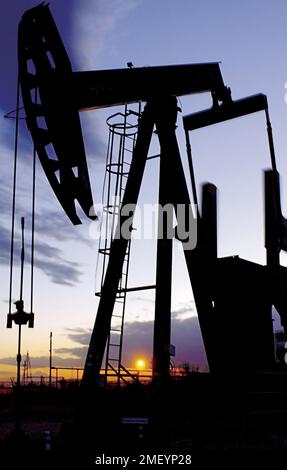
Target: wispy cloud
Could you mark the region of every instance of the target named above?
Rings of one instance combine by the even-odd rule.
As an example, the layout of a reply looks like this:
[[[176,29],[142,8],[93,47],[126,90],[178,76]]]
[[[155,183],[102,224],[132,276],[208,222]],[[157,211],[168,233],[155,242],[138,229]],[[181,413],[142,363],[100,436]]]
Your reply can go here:
[[[194,300],[190,300],[190,301],[184,303],[175,310],[171,312],[172,318],[178,320],[178,321],[182,321],[192,317],[196,314],[195,304]]]
[[[54,208],[54,204],[58,204],[51,191],[40,167],[37,176],[37,210],[35,216],[35,266],[47,275],[51,281],[57,284],[72,286],[78,283],[82,273],[80,264],[69,259],[71,255],[67,255],[66,242],[76,241],[78,245],[83,242],[87,246],[91,243],[82,227],[73,227],[62,212]],[[0,231],[0,259],[1,265],[5,270],[10,262],[11,228],[13,171],[13,140],[10,134],[14,132],[13,124],[4,120],[4,124],[0,129],[1,170],[0,175],[0,208],[1,212]],[[31,180],[32,172],[31,165],[32,161],[31,154],[21,145],[18,156],[18,171],[16,199],[15,235],[14,242],[14,259],[15,265],[19,265],[21,244],[20,235],[20,217],[25,216],[25,258],[28,263],[31,257],[30,247],[31,233]]]
[[[9,264],[10,260],[10,235],[9,231],[5,227],[0,225],[0,248],[1,246],[0,253],[0,261],[2,265],[5,264]]]
[[[40,269],[48,276],[49,276],[52,282],[58,284],[69,286],[74,286],[80,281],[80,277],[82,272],[79,268],[79,264],[75,262],[68,262],[62,258],[55,258],[53,262],[47,259],[37,259],[35,262],[36,267]]]
[[[67,334],[67,338],[73,342],[76,343],[87,346],[89,343],[91,334],[91,330],[90,329],[76,328],[74,329],[66,328]]]
[[[73,286],[79,282],[82,272],[79,263],[67,260],[62,250],[56,247],[42,241],[37,241],[36,246],[35,266],[43,272],[55,283],[69,286]],[[4,226],[0,224],[0,259],[2,266],[8,266],[10,262],[10,245],[11,241],[10,236],[10,231]],[[14,255],[14,261],[15,265],[19,265],[20,261],[20,239],[17,234],[14,241],[15,246]],[[30,247],[25,248],[27,261],[31,258]]]
[[[197,316],[182,320],[174,319],[172,323],[172,342],[176,347],[176,356],[174,359],[175,364],[179,365],[185,362],[192,364],[198,364],[202,369],[206,367],[207,361],[203,345]],[[137,322],[126,323],[124,333],[123,364],[129,367],[133,367],[136,358],[140,355],[151,360],[152,355],[153,333],[153,321]],[[66,329],[67,338],[75,344],[75,346],[58,348],[54,350],[53,359],[54,366],[63,367],[83,367],[84,365],[92,330],[81,328]],[[43,367],[49,363],[49,356],[43,356],[35,357],[31,354],[31,365],[34,367]],[[15,357],[5,357],[0,359],[0,364],[11,365],[15,365]]]
[[[35,225],[35,230],[38,235],[46,239],[55,240],[58,242],[77,241],[77,243],[83,243],[90,246],[92,242],[90,238],[88,238],[86,231],[82,229],[82,226],[75,227],[71,225],[70,221],[68,221],[64,215],[58,211],[50,210],[48,209],[44,212],[40,213],[38,212],[35,217],[36,222]]]
[[[180,320],[175,318],[172,322],[172,335],[171,342],[176,346],[176,355],[174,359],[175,364],[180,364],[184,362],[189,362],[195,364],[199,364],[203,369],[206,365],[207,361],[197,317],[194,316]],[[131,366],[132,366],[138,354],[151,358],[152,353],[153,335],[153,321],[147,322],[138,322],[128,323],[125,325],[124,342],[124,347],[123,360]]]
[[[111,48],[116,47],[115,43],[111,44],[110,39],[111,34],[121,20],[138,5],[141,0],[82,0],[74,5],[71,27],[71,38],[72,44],[71,51],[72,55],[71,59],[74,70],[84,71],[85,70],[96,70],[104,67],[99,67],[99,55],[111,51]],[[105,122],[106,116],[101,120],[99,113],[91,112],[81,113],[81,119],[86,151],[91,169],[98,161],[103,162],[106,152],[106,131]]]
[[[96,61],[97,55],[101,52],[104,47],[107,47],[108,37],[120,20],[140,3],[140,0],[96,0],[83,0],[75,5],[74,14],[74,20],[72,24],[72,35],[74,39],[73,49],[75,52],[75,60],[80,70],[87,69],[94,69],[98,68]]]
[[[59,355],[53,355],[53,363],[58,367],[82,367],[82,360],[78,358],[67,357],[63,357]],[[31,366],[34,368],[37,367],[39,368],[44,367],[49,367],[49,356],[34,356],[31,353],[30,355]],[[11,356],[0,358],[0,364],[5,365],[9,365],[14,366],[16,362],[14,356]],[[2,376],[2,371],[1,374]]]
[[[201,368],[206,367],[207,361],[198,320],[197,316],[193,316],[186,318],[174,317],[172,321],[172,342],[176,347],[176,356],[174,362],[181,365],[184,362],[189,362],[193,364],[199,364]],[[136,322],[126,322],[124,330],[124,336],[123,359],[124,364],[131,367],[134,366],[134,361],[138,354],[151,358],[152,356],[153,334],[153,321],[142,322],[141,320]],[[75,328],[66,330],[68,339],[85,347],[66,348],[60,351],[73,355],[74,350],[76,356],[85,355],[90,339],[91,333],[90,329]]]
[[[55,349],[55,353],[61,355],[61,358],[63,354],[69,358],[73,357],[74,358],[80,359],[83,363],[84,358],[85,359],[87,352],[88,347],[81,347],[75,348],[77,347],[71,348],[73,347],[69,348],[65,347],[67,348],[59,348]]]

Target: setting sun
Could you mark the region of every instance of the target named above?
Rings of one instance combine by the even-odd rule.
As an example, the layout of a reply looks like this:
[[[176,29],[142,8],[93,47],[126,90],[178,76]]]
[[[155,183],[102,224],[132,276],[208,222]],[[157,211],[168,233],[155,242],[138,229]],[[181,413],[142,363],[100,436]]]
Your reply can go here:
[[[145,361],[142,359],[137,359],[136,362],[136,367],[139,369],[143,369],[145,366]]]

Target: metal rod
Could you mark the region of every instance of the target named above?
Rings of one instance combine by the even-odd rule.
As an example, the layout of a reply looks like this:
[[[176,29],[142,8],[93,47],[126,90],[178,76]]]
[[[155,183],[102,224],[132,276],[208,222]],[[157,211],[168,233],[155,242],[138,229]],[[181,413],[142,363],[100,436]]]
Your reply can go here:
[[[16,393],[15,416],[15,431],[20,433],[21,419],[21,401],[20,403],[21,398],[20,394],[21,388],[21,340],[22,326],[20,320],[18,327],[18,348],[16,360],[17,362],[17,372]],[[21,235],[22,239],[21,256],[21,266],[20,287],[20,301],[23,301],[23,285],[24,263],[24,217],[21,217]]]
[[[168,169],[167,163],[163,160],[168,159],[169,155],[162,155],[161,160],[160,177],[158,231],[157,250],[156,273],[155,317],[154,322],[153,364],[153,378],[161,383],[165,383],[169,376],[169,364],[170,360],[169,351],[171,331],[171,302],[172,280],[172,246],[173,240],[168,232],[171,225],[172,227],[172,221],[173,214],[168,214],[167,218],[172,219],[165,221],[163,220],[161,208],[169,204],[168,197],[169,186]]]
[[[15,430],[16,434],[19,434],[21,430],[21,379],[20,375],[21,371],[21,323],[19,324],[18,333],[18,342],[17,363],[17,377],[15,395]]]
[[[194,204],[198,206],[198,201],[196,187],[194,171],[192,159],[191,145],[190,143],[189,134],[187,129],[185,129],[186,144],[187,154],[189,169],[190,176],[192,188],[193,198]]]
[[[21,253],[21,266],[20,285],[20,301],[24,300],[23,299],[23,291],[24,273],[24,263],[25,257],[24,238],[24,226],[25,220],[24,222],[24,217],[21,217],[21,236],[22,240]]]
[[[17,361],[17,388],[20,388],[21,384],[20,370],[21,362],[21,326],[22,326],[20,322],[18,330],[18,344]]]
[[[266,117],[266,121],[268,138],[270,153],[272,167],[273,171],[277,171],[276,164],[276,160],[275,153],[273,136],[271,123],[270,120],[268,108],[266,108],[265,113]]]
[[[32,185],[32,208],[31,237],[31,278],[30,285],[31,283],[30,290],[30,310],[31,314],[33,312],[34,282],[34,257],[35,235],[35,207],[36,185],[36,150],[34,145],[33,150],[33,162]],[[37,96],[37,91],[35,91],[35,101]]]
[[[17,90],[16,105],[16,118],[15,131],[14,154],[14,165],[13,184],[12,207],[11,232],[11,237],[10,260],[10,269],[9,292],[9,315],[12,311],[12,296],[13,274],[13,269],[14,247],[14,239],[15,219],[16,197],[16,192],[17,170],[18,145],[19,121],[19,111],[20,83],[18,78]]]
[[[49,357],[49,387],[53,386],[52,385],[52,332],[50,332],[50,340]]]
[[[118,292],[118,293],[131,292],[145,290],[155,289],[156,287],[156,285],[146,285],[144,286],[138,286],[126,288],[119,289]],[[95,293],[96,296],[100,296],[101,295],[101,291],[99,291]]]

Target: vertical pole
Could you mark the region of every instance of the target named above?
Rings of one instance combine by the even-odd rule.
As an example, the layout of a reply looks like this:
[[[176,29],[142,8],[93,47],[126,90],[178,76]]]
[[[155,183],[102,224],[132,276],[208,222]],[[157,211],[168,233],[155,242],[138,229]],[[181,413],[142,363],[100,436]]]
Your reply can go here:
[[[280,194],[280,186],[279,173],[275,170],[265,171],[265,242],[267,262],[267,266],[276,271],[280,264],[280,232],[282,229],[280,225],[282,218]]]
[[[21,375],[20,377],[21,371],[21,332],[22,334],[21,327],[22,327],[21,322],[21,318],[18,327],[18,348],[16,360],[17,360],[17,371],[16,394],[15,417],[15,430],[18,434],[20,432],[21,420],[21,404],[20,402],[21,398],[20,394],[21,390]],[[21,264],[20,287],[20,301],[23,304],[23,287],[24,269],[24,255],[25,257],[24,250],[24,217],[21,217],[21,236],[22,240],[21,255]],[[22,309],[24,308],[22,304]]]
[[[194,171],[192,159],[191,145],[190,143],[189,134],[187,129],[185,129],[186,146],[187,154],[188,161],[189,171],[191,182],[192,189],[193,199],[194,204],[198,206],[198,201],[196,187]]]
[[[268,108],[265,110],[266,122],[267,130],[269,146],[271,161],[273,171],[275,172],[277,171],[276,164],[275,152],[274,145],[273,137],[272,128],[270,120]]]
[[[25,255],[24,248],[24,217],[21,217],[21,236],[22,240],[21,255],[21,265],[20,284],[20,301],[24,300],[23,299],[23,283],[24,277],[23,279],[24,273],[24,259]]]
[[[36,184],[36,150],[34,145],[33,154],[33,161],[32,192],[32,213],[31,236],[31,274],[30,301],[30,310],[31,314],[33,312],[34,282],[34,263],[35,241],[35,206]]]
[[[19,122],[19,111],[20,89],[20,83],[18,77],[17,87],[16,110],[16,119],[15,132],[14,155],[14,162],[13,185],[12,206],[11,229],[11,237],[10,260],[10,268],[9,291],[9,315],[12,311],[12,298],[13,276],[13,271],[14,249],[14,239],[15,223],[16,201],[16,194],[17,172],[18,146]]]
[[[21,217],[21,235],[22,239],[21,256],[21,266],[20,285],[20,302],[23,302],[23,287],[24,265],[24,217]],[[21,321],[19,322],[18,335],[18,343],[17,364],[17,388],[19,388],[21,384],[20,372],[21,362]]]
[[[177,114],[177,99],[171,96],[163,101],[159,100],[154,103],[155,109],[155,122],[161,149],[160,164],[159,199],[159,210],[157,252],[156,285],[155,310],[154,333],[153,358],[153,378],[161,384],[165,384],[169,377],[170,363],[171,314],[172,274],[172,257],[173,231],[173,213],[172,186],[177,183],[174,182],[170,164],[171,154],[173,151],[173,147],[172,143],[175,131]]]
[[[20,369],[21,367],[21,324],[19,324],[18,333],[18,343],[17,360],[17,388],[19,389],[21,385]]]
[[[154,333],[153,358],[153,377],[160,382],[164,382],[169,376],[169,369],[170,357],[169,353],[171,330],[171,298],[172,276],[172,245],[173,241],[172,234],[173,207],[168,200],[169,187],[168,180],[168,170],[167,155],[161,153],[160,162],[159,206],[158,211],[158,229],[157,252],[156,283],[155,310]]]
[[[50,339],[49,356],[49,386],[51,389],[52,383],[52,332],[50,332]]]
[[[214,337],[210,323],[210,319],[214,317],[214,309],[212,299],[210,282],[212,281],[212,276],[210,273],[211,264],[207,254],[208,250],[205,240],[205,235],[203,232],[203,224],[198,209],[196,220],[188,215],[186,216],[189,221],[189,239],[196,235],[196,245],[192,250],[189,244],[183,243],[183,248],[190,281],[198,314],[199,323],[210,369],[216,366],[214,356]],[[176,183],[172,185],[173,199],[175,206],[175,211],[179,227],[180,223],[178,209],[182,204],[188,210],[191,203],[188,189],[180,156],[178,145],[176,141],[176,135],[170,142],[170,147],[174,150],[170,154],[170,165],[173,178]],[[214,243],[213,253],[217,254]],[[191,222],[196,222],[192,228]]]

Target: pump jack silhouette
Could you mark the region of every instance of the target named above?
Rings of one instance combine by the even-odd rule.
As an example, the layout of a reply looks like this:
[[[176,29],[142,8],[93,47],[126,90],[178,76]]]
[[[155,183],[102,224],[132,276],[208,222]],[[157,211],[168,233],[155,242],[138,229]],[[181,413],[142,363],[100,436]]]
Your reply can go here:
[[[122,236],[122,227],[128,219],[132,227],[134,209],[127,216],[123,211],[128,204],[136,207],[153,131],[156,127],[160,149],[159,205],[172,204],[179,224],[177,209],[181,203],[188,211],[192,202],[197,202],[191,155],[188,153],[191,173],[192,201],[189,193],[175,133],[178,108],[176,96],[207,92],[211,93],[212,105],[210,109],[183,117],[183,122],[188,144],[188,133],[195,129],[261,111],[265,111],[271,158],[271,169],[265,172],[265,243],[268,263],[264,266],[237,257],[217,258],[217,245],[216,187],[210,183],[203,186],[201,210],[197,209],[197,245],[192,250],[183,243],[184,254],[195,301],[203,339],[211,372],[220,373],[227,369],[243,373],[250,371],[272,369],[275,365],[272,323],[272,305],[276,307],[286,331],[287,321],[287,296],[286,291],[287,269],[280,265],[279,255],[281,250],[287,251],[287,225],[281,211],[279,176],[276,167],[275,155],[266,95],[260,94],[234,101],[223,81],[218,63],[213,63],[77,72],[73,70],[48,6],[41,5],[24,13],[19,26],[19,75],[27,124],[45,173],[65,212],[74,224],[81,223],[74,206],[77,199],[87,216],[95,217],[90,210],[93,204],[78,111],[143,101],[147,104],[140,118],[137,141],[133,154],[115,238],[112,243],[109,261],[86,361],[82,384],[84,388],[97,386],[123,263],[129,237]],[[157,252],[153,368],[154,378],[164,383],[169,377],[169,357],[171,310],[172,240],[166,236],[157,240]],[[34,98],[36,89],[38,100]]]

